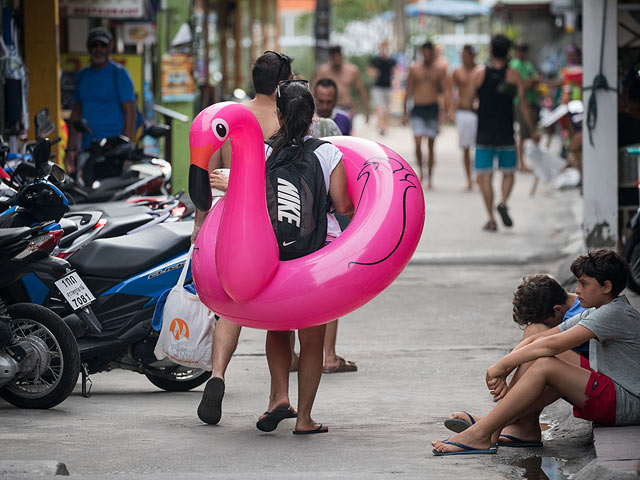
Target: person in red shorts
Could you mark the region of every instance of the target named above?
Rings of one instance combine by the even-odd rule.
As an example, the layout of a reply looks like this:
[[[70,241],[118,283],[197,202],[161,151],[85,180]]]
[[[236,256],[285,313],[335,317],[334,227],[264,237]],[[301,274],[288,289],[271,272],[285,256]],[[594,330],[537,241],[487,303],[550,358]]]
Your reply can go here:
[[[596,250],[575,259],[570,268],[577,279],[576,293],[582,306],[589,309],[551,329],[526,338],[511,352],[486,370],[486,383],[497,405],[490,413],[450,439],[432,442],[434,455],[488,454],[496,453],[501,441],[500,436],[502,428],[518,419],[539,411],[562,397],[574,406],[574,416],[607,425],[640,425],[640,371],[637,367],[640,361],[640,313],[630,305],[625,296],[620,294],[625,287],[629,268],[625,259],[615,252],[607,250]],[[589,339],[589,362],[570,350]],[[507,376],[516,369],[517,380],[508,385]]]

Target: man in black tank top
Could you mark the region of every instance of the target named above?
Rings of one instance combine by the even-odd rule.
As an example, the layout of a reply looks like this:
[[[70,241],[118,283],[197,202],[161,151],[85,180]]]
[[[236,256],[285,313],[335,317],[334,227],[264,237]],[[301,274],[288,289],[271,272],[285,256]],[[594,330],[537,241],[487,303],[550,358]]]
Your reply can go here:
[[[534,133],[535,127],[525,93],[524,85],[521,77],[517,71],[508,67],[507,57],[511,42],[503,35],[495,35],[491,41],[491,58],[488,65],[476,69],[472,75],[473,88],[469,89],[469,94],[479,99],[475,167],[477,179],[488,214],[488,220],[483,229],[487,231],[497,231],[497,226],[494,214],[494,196],[492,182],[495,160],[497,156],[499,170],[503,172],[502,185],[502,197],[497,209],[505,226],[510,228],[513,224],[508,212],[507,203],[514,184],[514,174],[517,164],[513,125],[513,99],[517,96],[529,127]],[[539,135],[535,132],[532,137],[535,141],[539,141]],[[474,98],[464,99],[471,104]]]

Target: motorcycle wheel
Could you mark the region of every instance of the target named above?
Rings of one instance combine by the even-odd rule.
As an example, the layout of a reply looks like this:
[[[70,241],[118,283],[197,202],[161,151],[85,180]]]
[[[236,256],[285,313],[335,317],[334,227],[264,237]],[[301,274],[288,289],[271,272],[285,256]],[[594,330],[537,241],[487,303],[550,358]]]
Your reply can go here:
[[[211,376],[212,372],[200,369],[195,369],[182,366],[179,366],[173,369],[165,371],[158,371],[159,375],[155,375],[148,373],[144,373],[150,382],[161,389],[172,392],[185,392],[197,387],[206,382]]]
[[[19,303],[7,307],[7,311],[11,319],[10,324],[13,340],[27,341],[36,352],[34,368],[23,376],[17,377],[0,389],[0,397],[19,408],[43,409],[54,407],[63,401],[70,395],[76,384],[80,370],[80,356],[76,341],[71,331],[61,318],[49,309],[35,304]]]

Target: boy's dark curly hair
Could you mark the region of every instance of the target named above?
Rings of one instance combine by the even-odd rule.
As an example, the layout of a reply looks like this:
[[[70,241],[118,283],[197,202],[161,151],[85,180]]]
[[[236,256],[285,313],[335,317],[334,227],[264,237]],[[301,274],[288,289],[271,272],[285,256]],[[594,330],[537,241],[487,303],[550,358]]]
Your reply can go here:
[[[513,304],[513,318],[515,322],[524,327],[534,323],[545,323],[545,321],[554,316],[554,306],[566,303],[567,294],[565,290],[553,279],[547,275],[541,274],[525,276],[514,293]]]
[[[572,272],[577,279],[583,274],[596,279],[600,285],[604,285],[605,281],[609,280],[612,285],[612,289],[611,293],[614,299],[626,286],[627,278],[629,270],[629,265],[625,258],[616,252],[605,249],[600,249],[592,251],[575,259],[570,267]]]

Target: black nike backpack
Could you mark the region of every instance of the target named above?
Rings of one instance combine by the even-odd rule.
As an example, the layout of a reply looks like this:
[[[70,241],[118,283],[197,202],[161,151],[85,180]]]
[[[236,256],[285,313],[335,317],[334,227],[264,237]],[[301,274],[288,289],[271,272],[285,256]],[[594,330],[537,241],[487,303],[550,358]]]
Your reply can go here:
[[[327,214],[330,203],[320,163],[314,151],[321,145],[329,142],[312,138],[304,141],[304,153],[302,158],[295,158],[299,151],[299,146],[289,145],[266,161],[266,197],[269,214],[278,243],[280,260],[290,260],[307,255],[323,247],[325,243],[327,232]]]

